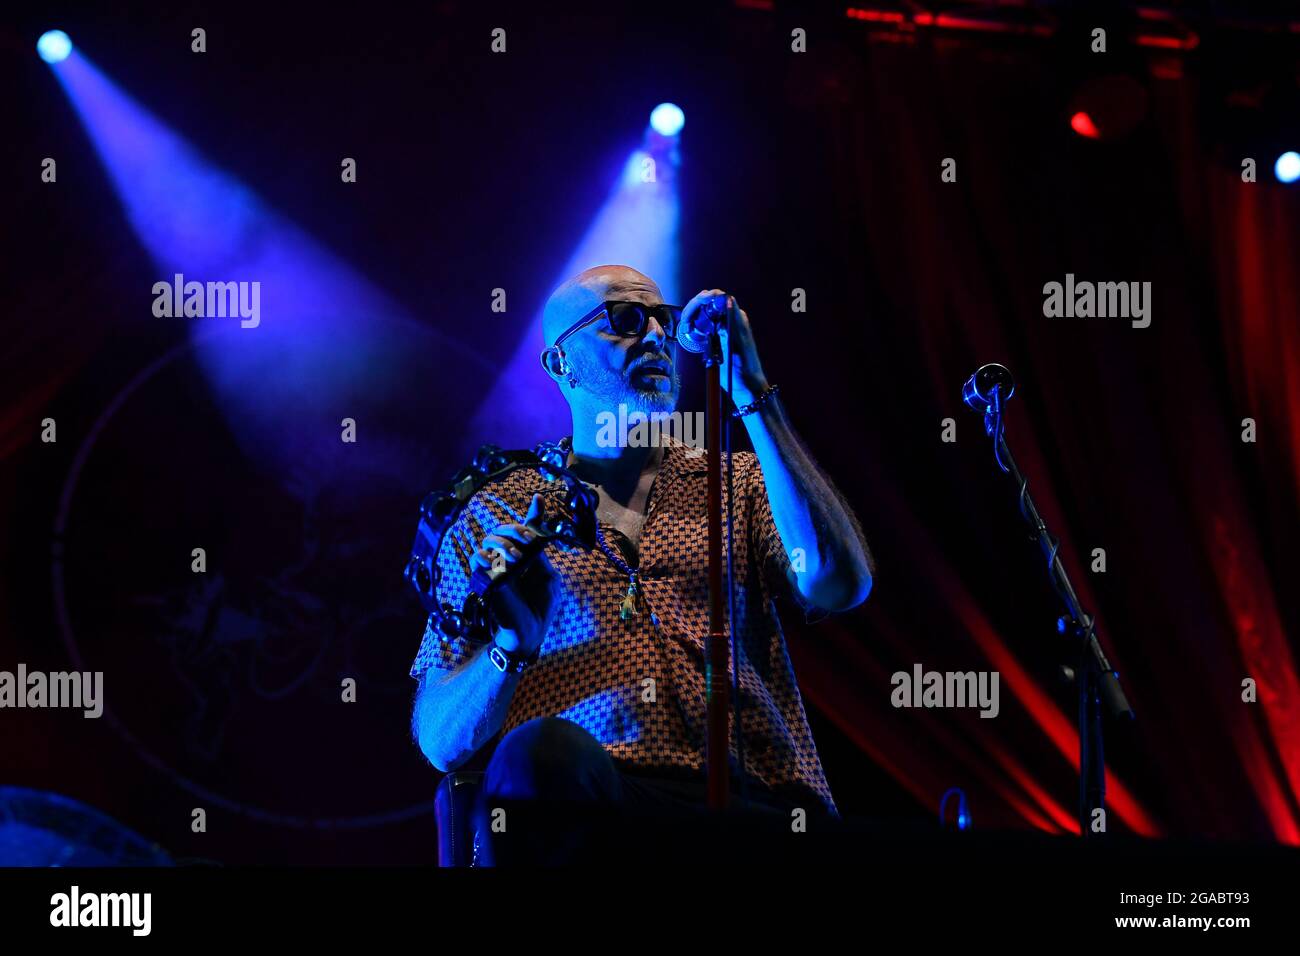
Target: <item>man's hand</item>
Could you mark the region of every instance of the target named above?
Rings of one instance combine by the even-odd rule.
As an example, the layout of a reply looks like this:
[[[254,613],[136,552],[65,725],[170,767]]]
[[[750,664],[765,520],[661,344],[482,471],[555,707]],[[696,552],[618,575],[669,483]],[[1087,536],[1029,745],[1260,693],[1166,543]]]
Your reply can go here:
[[[767,387],[767,381],[761,366],[748,316],[738,305],[734,297],[728,296],[728,328],[720,334],[724,355],[728,346],[728,330],[735,338],[732,347],[732,399],[737,407],[750,403]],[[709,297],[726,294],[720,289],[703,290],[683,307],[683,323],[687,322]],[[722,387],[727,388],[727,370],[723,368],[720,375]]]
[[[795,587],[808,602],[829,611],[847,610],[865,600],[872,586],[873,563],[856,517],[798,439],[780,402],[770,402],[742,420],[760,465],[774,522],[787,555],[802,554],[801,569],[795,573]],[[732,338],[732,400],[738,408],[753,402],[769,386],[758,355],[749,318],[732,297],[727,296],[728,326]],[[720,289],[703,290],[683,307],[683,323],[692,318],[707,298],[726,294]],[[726,330],[720,335],[725,353],[728,338]],[[720,377],[724,389],[728,385],[725,367]]]
[[[517,576],[492,592],[491,609],[501,627],[495,639],[504,651],[519,651],[529,656],[540,648],[553,619],[559,596],[559,583],[544,551],[536,556],[530,566]],[[470,559],[470,572],[502,564],[513,565],[523,558],[522,547],[535,541],[541,534],[530,525],[540,516],[540,496],[534,495],[524,523],[507,522],[498,526],[484,538]]]

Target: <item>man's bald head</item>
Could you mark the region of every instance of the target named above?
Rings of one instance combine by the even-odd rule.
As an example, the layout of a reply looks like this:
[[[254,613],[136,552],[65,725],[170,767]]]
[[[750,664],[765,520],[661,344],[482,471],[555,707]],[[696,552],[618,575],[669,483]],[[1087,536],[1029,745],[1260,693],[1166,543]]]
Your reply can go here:
[[[552,293],[545,306],[543,316],[543,332],[546,346],[550,345],[572,325],[605,300],[620,300],[640,302],[648,305],[663,302],[662,293],[654,281],[633,268],[623,265],[602,265],[585,270],[562,284]]]
[[[543,311],[543,331],[547,347],[542,362],[556,382],[570,385],[560,389],[577,416],[579,407],[584,406],[581,415],[589,417],[595,410],[611,410],[623,403],[638,411],[670,411],[675,407],[681,384],[675,369],[673,341],[657,319],[650,318],[639,335],[612,334],[607,325],[591,326],[577,332],[561,346],[562,355],[550,348],[558,338],[606,300],[623,301],[652,306],[663,304],[662,292],[653,280],[629,266],[605,265],[588,269],[564,283],[550,297]]]

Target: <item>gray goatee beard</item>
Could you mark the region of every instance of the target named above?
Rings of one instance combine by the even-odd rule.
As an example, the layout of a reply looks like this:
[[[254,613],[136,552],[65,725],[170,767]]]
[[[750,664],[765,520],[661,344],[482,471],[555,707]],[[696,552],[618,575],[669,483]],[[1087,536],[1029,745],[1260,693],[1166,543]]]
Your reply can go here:
[[[620,404],[626,405],[629,411],[639,411],[647,413],[668,413],[676,410],[680,389],[680,378],[675,367],[671,373],[672,388],[666,392],[655,388],[639,388],[633,381],[633,373],[627,372],[620,374],[606,368],[596,369],[578,369],[577,373],[581,382],[602,407],[617,409]]]
[[[625,378],[625,384],[623,396],[620,400],[625,402],[630,409],[648,413],[657,412],[671,412],[676,409],[680,388],[680,381],[675,367],[671,373],[671,388],[667,391],[662,391],[656,388],[639,388],[632,382],[633,374],[629,373]]]

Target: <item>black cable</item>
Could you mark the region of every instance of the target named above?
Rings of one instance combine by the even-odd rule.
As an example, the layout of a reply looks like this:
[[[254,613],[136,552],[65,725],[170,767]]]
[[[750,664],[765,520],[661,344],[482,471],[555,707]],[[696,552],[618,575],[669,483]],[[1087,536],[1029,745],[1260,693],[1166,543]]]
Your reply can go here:
[[[1011,469],[1001,460],[1001,449],[1003,441],[1004,426],[1001,402],[1000,388],[995,386],[993,390],[993,396],[990,411],[993,420],[992,426],[989,430],[992,435],[995,460],[1002,472],[1009,473]],[[1022,498],[1022,515],[1023,513],[1023,496]],[[1022,481],[1022,493],[1024,486]]]
[[[1026,502],[1028,491],[1028,480],[1020,473],[1017,491],[1018,508],[1025,523],[1033,530],[1035,540],[1044,539],[1049,544],[1046,560],[1051,585],[1058,598],[1069,608],[1074,603],[1062,588],[1055,572],[1055,565],[1060,547],[1060,540],[1049,531],[1039,515],[1037,519],[1029,514]],[[1002,460],[1001,452],[1004,442],[1004,420],[1000,389],[995,386],[988,414],[992,420],[989,430],[992,435],[996,463],[1003,472],[1010,474],[1012,469]],[[1093,633],[1093,624],[1080,621],[1079,625],[1087,627],[1086,640]]]
[[[741,722],[740,676],[740,650],[736,641],[733,562],[734,510],[734,489],[732,459],[732,415],[720,411],[724,438],[726,478],[727,482],[726,534],[727,548],[725,575],[728,601],[728,636],[733,675],[732,706],[737,748],[740,799],[743,809],[748,809],[748,799],[743,728]],[[733,372],[730,333],[728,329],[725,357],[727,373],[727,391],[729,399],[733,393]]]

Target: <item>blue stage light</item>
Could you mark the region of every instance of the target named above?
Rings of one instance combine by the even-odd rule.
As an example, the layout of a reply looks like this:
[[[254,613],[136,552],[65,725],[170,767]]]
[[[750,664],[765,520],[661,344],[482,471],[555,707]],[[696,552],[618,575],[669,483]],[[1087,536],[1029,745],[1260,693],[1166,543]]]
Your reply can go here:
[[[1291,183],[1300,179],[1300,153],[1293,151],[1288,151],[1279,156],[1275,164],[1275,175],[1278,180],[1284,183]]]
[[[671,103],[662,103],[652,111],[650,122],[653,129],[662,136],[670,137],[679,134],[684,125],[684,113],[679,107]]]
[[[969,809],[965,792],[960,787],[953,787],[944,792],[940,799],[939,818],[941,825],[947,825],[945,812],[947,803],[951,797],[956,796],[958,805],[955,821],[958,830],[964,831],[972,827],[972,819]]]
[[[52,30],[42,34],[37,43],[38,54],[47,63],[57,63],[67,58],[72,51],[72,43],[67,34],[61,30]]]
[[[678,141],[647,128],[644,142],[630,153],[619,170],[610,169],[612,188],[564,265],[553,277],[552,287],[593,265],[626,263],[657,281],[665,301],[675,302],[682,297],[678,282],[680,201],[673,168]],[[570,412],[553,383],[538,370],[538,355],[543,343],[540,305],[530,324],[517,329],[519,340],[512,357],[497,371],[496,380],[479,405],[466,432],[472,435],[490,435],[501,447],[528,447],[536,442],[532,435],[565,434],[571,425]]]
[[[384,416],[382,409],[408,405],[403,371],[379,383],[373,369],[401,367],[415,355],[455,351],[457,366],[475,357],[456,342],[415,323],[388,295],[266,203],[243,182],[224,171],[101,72],[82,52],[58,64],[51,75],[67,94],[105,170],[139,246],[153,261],[151,282],[181,283],[185,297],[223,281],[250,292],[259,324],[243,326],[243,316],[212,316],[203,296],[200,315],[173,317],[174,329],[187,328],[196,348],[191,358],[206,377],[217,406],[230,417],[232,432],[246,452],[271,470],[289,472],[332,452],[336,438],[296,427],[319,403],[368,405],[370,415]],[[381,440],[380,456],[400,455],[397,430]],[[401,467],[397,456],[376,467]]]

